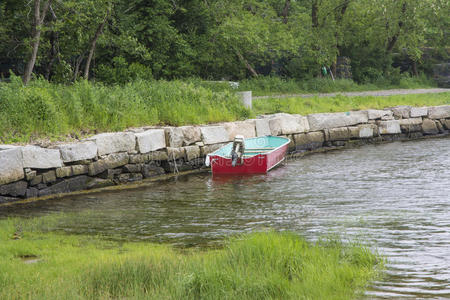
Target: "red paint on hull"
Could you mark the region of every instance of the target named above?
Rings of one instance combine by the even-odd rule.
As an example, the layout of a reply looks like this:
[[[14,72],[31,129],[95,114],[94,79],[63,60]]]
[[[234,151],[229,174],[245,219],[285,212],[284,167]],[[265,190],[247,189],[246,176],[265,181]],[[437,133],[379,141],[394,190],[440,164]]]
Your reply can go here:
[[[264,154],[260,154],[250,157],[243,159],[243,163],[234,167],[232,166],[232,162],[231,158],[226,158],[221,156],[215,155],[211,155],[211,168],[213,174],[262,174],[266,173],[284,159],[288,148],[288,143],[277,148],[270,152]]]

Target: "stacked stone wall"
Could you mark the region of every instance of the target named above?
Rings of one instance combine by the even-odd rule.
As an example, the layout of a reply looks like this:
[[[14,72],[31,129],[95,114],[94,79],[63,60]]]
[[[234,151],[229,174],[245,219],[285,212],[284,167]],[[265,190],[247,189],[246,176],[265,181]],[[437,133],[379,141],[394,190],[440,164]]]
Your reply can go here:
[[[131,129],[125,132],[103,133],[75,143],[51,146],[47,148],[30,145],[24,146],[0,145],[0,204],[19,200],[93,189],[140,181],[148,178],[157,177],[165,174],[205,168],[204,163],[206,155],[218,149],[232,140],[239,134],[247,138],[269,135],[290,137],[291,141],[289,148],[289,153],[302,153],[357,144],[385,142],[400,140],[417,139],[426,136],[445,136],[450,134],[450,105],[433,107],[417,107],[403,106],[382,110],[370,110],[339,113],[322,113],[305,116],[282,113],[262,116],[256,119],[203,126],[191,126]]]

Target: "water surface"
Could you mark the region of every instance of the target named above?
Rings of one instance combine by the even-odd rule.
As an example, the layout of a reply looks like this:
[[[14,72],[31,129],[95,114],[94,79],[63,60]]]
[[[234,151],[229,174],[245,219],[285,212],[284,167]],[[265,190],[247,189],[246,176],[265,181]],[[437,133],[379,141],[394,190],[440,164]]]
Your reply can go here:
[[[21,216],[42,215],[64,212],[72,216],[58,226],[63,229],[75,233],[99,233],[116,239],[164,242],[185,246],[214,245],[228,235],[270,228],[296,231],[312,240],[334,232],[350,240],[362,240],[388,258],[386,276],[382,281],[373,283],[367,292],[368,298],[391,299],[450,298],[450,138],[401,143],[396,143],[365,147],[324,154],[318,154],[288,163],[266,175],[240,177],[214,178],[209,174],[193,175],[150,185],[137,189],[71,197],[10,208],[0,208],[0,215],[17,215]]]

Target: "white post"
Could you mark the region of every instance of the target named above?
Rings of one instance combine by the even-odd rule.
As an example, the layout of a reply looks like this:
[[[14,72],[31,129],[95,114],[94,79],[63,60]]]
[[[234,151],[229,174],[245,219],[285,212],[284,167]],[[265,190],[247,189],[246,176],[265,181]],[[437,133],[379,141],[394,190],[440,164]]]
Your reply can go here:
[[[246,108],[252,109],[252,91],[244,91],[242,92],[241,92],[236,93],[240,96],[241,100],[241,101]]]

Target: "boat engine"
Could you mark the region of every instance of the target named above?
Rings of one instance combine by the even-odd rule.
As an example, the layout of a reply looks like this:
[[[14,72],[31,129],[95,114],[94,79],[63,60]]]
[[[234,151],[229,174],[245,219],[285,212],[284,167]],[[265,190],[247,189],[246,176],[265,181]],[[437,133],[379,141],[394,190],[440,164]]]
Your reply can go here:
[[[231,154],[232,161],[232,165],[234,168],[237,164],[237,163],[239,159],[239,164],[240,166],[243,162],[243,157],[245,149],[244,138],[242,135],[237,135],[234,140],[233,143]]]

